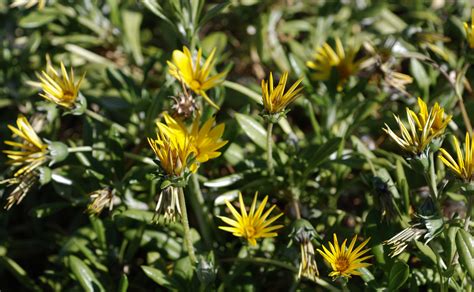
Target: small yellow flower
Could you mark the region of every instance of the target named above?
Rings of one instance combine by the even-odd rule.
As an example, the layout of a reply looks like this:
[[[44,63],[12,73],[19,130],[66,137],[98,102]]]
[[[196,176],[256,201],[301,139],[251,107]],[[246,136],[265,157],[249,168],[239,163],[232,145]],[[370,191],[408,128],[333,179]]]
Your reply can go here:
[[[276,206],[274,205],[264,213],[263,212],[268,199],[267,195],[260,204],[257,209],[256,205],[258,193],[255,194],[249,213],[246,210],[241,193],[239,193],[240,214],[227,200],[225,203],[233,215],[234,219],[222,216],[218,216],[222,221],[231,226],[219,226],[219,229],[230,232],[237,237],[243,237],[248,241],[250,245],[254,246],[257,244],[256,240],[260,238],[273,237],[278,236],[275,231],[283,227],[283,225],[279,225],[271,226],[271,224],[284,214],[282,213],[267,220],[267,218]]]
[[[19,137],[24,141],[20,142],[10,141],[4,141],[7,145],[19,148],[19,150],[5,150],[3,151],[9,159],[8,163],[19,168],[14,175],[15,177],[20,176],[25,173],[31,172],[47,161],[48,145],[44,144],[38,136],[28,121],[23,115],[19,115],[17,119],[17,128],[8,124],[8,128],[12,131],[13,135]]]
[[[466,131],[464,150],[464,157],[457,138],[453,136],[454,147],[456,151],[457,159],[457,163],[453,158],[444,148],[439,149],[441,153],[439,156],[443,163],[455,173],[462,179],[467,182],[471,181],[474,175],[474,137],[470,137],[469,133]]]
[[[442,108],[436,103],[434,107],[428,112],[426,104],[419,98],[418,101],[420,107],[420,111],[418,115],[407,107],[406,110],[409,127],[407,128],[398,116],[394,116],[400,128],[401,136],[399,136],[392,131],[390,127],[386,124],[384,130],[404,151],[417,155],[422,153],[434,138],[441,136],[444,132],[447,125],[451,119],[451,116],[444,116],[444,109]]]
[[[178,176],[182,175],[187,166],[191,172],[195,172],[198,168],[200,163],[206,162],[221,155],[218,150],[225,145],[228,141],[222,141],[221,138],[225,127],[223,123],[213,127],[216,118],[211,118],[205,122],[201,128],[199,127],[200,115],[195,116],[190,132],[181,120],[172,118],[168,113],[164,113],[165,124],[157,122],[157,139],[155,140],[148,138],[150,145],[159,159],[162,166],[169,175],[174,175]],[[188,161],[191,156],[195,159],[190,162]]]
[[[42,71],[38,77],[40,81],[40,86],[44,92],[39,95],[44,98],[59,105],[70,109],[74,107],[76,100],[78,96],[80,86],[85,76],[85,74],[81,77],[77,83],[75,83],[74,73],[72,67],[69,76],[63,63],[60,63],[61,69],[61,75],[48,63],[46,71]]]
[[[176,128],[174,124],[176,121],[165,113],[165,120],[167,124],[157,122],[157,139],[148,138],[149,144],[160,162],[161,166],[169,176],[181,176],[187,168],[193,173],[197,170],[197,164],[188,165],[188,161],[193,151],[189,138],[186,132],[182,131],[180,128]]]
[[[297,88],[300,83],[302,82],[303,78],[298,79],[285,93],[285,89],[288,77],[288,72],[285,72],[281,78],[277,86],[274,88],[273,76],[271,72],[268,83],[263,79],[261,84],[262,92],[262,101],[265,109],[269,114],[277,113],[282,111],[300,95],[302,88]]]
[[[348,248],[346,247],[347,239],[345,239],[341,246],[339,245],[336,234],[333,234],[334,244],[330,242],[329,243],[330,252],[323,244],[322,249],[317,250],[331,266],[333,271],[328,275],[334,278],[341,277],[345,277],[349,278],[353,275],[362,275],[357,269],[369,266],[371,264],[363,262],[364,261],[372,257],[373,256],[362,256],[367,253],[370,249],[361,250],[368,242],[370,238],[366,240],[360,245],[354,249],[357,238],[357,234],[352,240]]]
[[[220,140],[224,132],[225,126],[224,124],[219,124],[212,128],[215,122],[215,118],[213,117],[206,121],[200,129],[199,124],[200,117],[198,114],[193,121],[192,128],[190,134],[191,140],[195,150],[195,156],[198,163],[203,163],[209,160],[220,156],[221,152],[217,151],[222,147],[227,144],[228,141],[224,140]]]
[[[217,109],[219,108],[209,97],[206,93],[206,91],[218,85],[223,81],[226,74],[225,72],[210,76],[210,73],[214,67],[215,59],[215,47],[201,67],[202,55],[202,49],[198,50],[196,61],[194,62],[191,53],[187,47],[183,47],[183,51],[178,50],[174,50],[172,54],[172,60],[167,62],[169,67],[169,74],[176,78],[178,80],[185,83],[185,85],[199,95],[203,96],[206,101],[212,106]]]
[[[13,8],[16,7],[24,6],[26,8],[30,8],[36,5],[38,5],[38,9],[41,10],[43,9],[46,3],[46,0],[16,0],[9,6]]]
[[[470,25],[466,22],[464,22],[464,27],[466,32],[466,36],[469,44],[470,49],[474,48],[474,7],[471,11],[471,25]]]
[[[338,74],[339,81],[337,85],[337,90],[339,91],[343,90],[343,86],[350,76],[354,75],[362,69],[362,63],[367,60],[363,57],[356,61],[355,59],[360,47],[355,46],[350,46],[346,52],[340,39],[336,37],[335,41],[336,47],[336,51],[327,43],[317,49],[316,50],[313,56],[313,60],[305,62],[307,66],[315,71],[312,75],[314,79],[319,80],[326,81],[330,79],[332,69],[335,68]]]

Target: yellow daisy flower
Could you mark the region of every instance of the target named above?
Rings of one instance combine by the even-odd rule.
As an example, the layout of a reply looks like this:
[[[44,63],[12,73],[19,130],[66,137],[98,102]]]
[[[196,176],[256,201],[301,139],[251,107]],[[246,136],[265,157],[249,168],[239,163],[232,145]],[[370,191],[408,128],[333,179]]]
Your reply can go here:
[[[41,10],[45,7],[46,1],[47,0],[16,0],[9,6],[13,8],[16,7],[24,6],[26,8],[30,8],[36,5],[38,5],[38,9]]]
[[[256,205],[258,193],[255,194],[249,213],[246,210],[241,193],[239,193],[240,214],[227,200],[225,203],[233,215],[234,219],[222,216],[218,216],[222,221],[231,226],[219,226],[219,229],[230,232],[237,237],[243,237],[248,241],[250,245],[254,246],[257,244],[255,240],[261,238],[278,236],[275,231],[283,227],[283,225],[279,225],[271,226],[271,224],[284,214],[282,213],[267,220],[267,218],[276,206],[274,205],[264,213],[263,212],[269,196],[266,196],[257,208]]]
[[[469,182],[472,180],[474,173],[474,137],[470,137],[469,133],[466,131],[464,150],[464,156],[459,144],[458,140],[454,135],[453,137],[454,147],[456,151],[457,161],[443,148],[440,149],[441,154],[439,156],[443,163],[455,173],[462,179],[467,182]]]
[[[23,115],[19,115],[17,119],[17,128],[11,125],[7,125],[14,135],[19,137],[24,141],[20,142],[10,141],[5,141],[5,144],[13,147],[20,148],[17,150],[3,150],[9,159],[8,163],[18,168],[14,174],[13,177],[2,181],[0,183],[5,183],[9,185],[17,185],[9,195],[5,207],[6,209],[10,209],[15,203],[19,204],[37,181],[38,179],[37,175],[35,171],[38,167],[45,163],[48,159],[48,145],[44,144],[42,140],[38,136],[28,121]]]
[[[192,54],[187,47],[183,47],[183,51],[178,50],[174,50],[172,54],[172,60],[167,62],[169,67],[168,73],[183,83],[197,94],[203,96],[206,101],[212,106],[217,109],[219,108],[209,97],[206,93],[206,91],[218,85],[223,81],[226,74],[225,72],[210,76],[210,73],[214,67],[215,59],[215,47],[201,67],[202,57],[202,49],[198,50],[196,61],[194,62]]]
[[[418,101],[420,108],[420,112],[417,114],[406,107],[407,116],[409,127],[407,128],[398,116],[394,116],[400,128],[401,136],[398,136],[386,123],[384,130],[404,151],[417,155],[422,153],[434,138],[441,136],[444,132],[447,125],[451,119],[451,116],[444,116],[444,109],[437,104],[428,112],[426,104],[419,98]]]
[[[29,173],[47,161],[48,145],[44,144],[38,136],[28,121],[23,115],[19,115],[17,119],[17,128],[9,124],[8,127],[12,132],[14,136],[20,137],[23,141],[22,142],[8,141],[4,143],[10,146],[19,148],[19,150],[3,150],[9,159],[8,163],[19,168],[14,175],[15,177],[20,176],[25,173]]]
[[[312,61],[307,61],[306,65],[315,71],[312,75],[314,79],[319,80],[326,81],[330,79],[332,69],[335,68],[338,74],[339,81],[337,85],[337,90],[339,91],[343,90],[343,86],[350,76],[355,74],[362,69],[362,63],[367,60],[363,57],[356,61],[355,59],[360,47],[350,46],[346,52],[339,37],[335,39],[336,51],[327,43],[316,49]]]
[[[193,121],[192,128],[190,133],[191,141],[195,148],[196,153],[195,154],[196,159],[200,164],[214,158],[218,157],[222,154],[218,150],[222,147],[227,144],[228,141],[224,140],[220,140],[224,132],[225,126],[223,123],[219,124],[214,127],[213,126],[215,122],[215,118],[213,117],[206,121],[200,129],[199,124],[200,117],[198,114]]]
[[[470,25],[466,22],[464,22],[464,27],[466,32],[466,36],[468,41],[469,46],[471,49],[474,48],[474,7],[471,11],[471,25]]]
[[[362,256],[367,253],[370,249],[361,250],[368,242],[370,238],[366,240],[360,245],[354,249],[357,238],[357,234],[352,240],[348,248],[346,247],[347,239],[345,239],[341,246],[339,245],[336,234],[333,234],[334,244],[330,242],[329,243],[330,252],[323,244],[322,249],[317,250],[330,265],[333,271],[328,275],[334,278],[341,277],[349,278],[353,275],[362,275],[357,269],[369,266],[371,264],[363,262],[364,261],[372,257],[373,256]]]
[[[300,83],[302,82],[303,78],[298,79],[285,93],[285,89],[288,77],[288,72],[285,72],[280,79],[278,85],[274,88],[273,76],[271,72],[268,83],[263,79],[261,84],[262,92],[262,101],[265,109],[268,113],[272,114],[277,113],[282,111],[300,95],[302,88],[297,88]]]
[[[70,109],[74,107],[76,100],[78,96],[80,86],[85,76],[85,74],[81,77],[77,83],[75,83],[74,73],[72,67],[69,76],[63,63],[60,63],[61,69],[61,75],[48,63],[46,71],[42,71],[38,77],[40,81],[40,86],[43,90],[44,93],[39,94],[46,99],[59,105]]]

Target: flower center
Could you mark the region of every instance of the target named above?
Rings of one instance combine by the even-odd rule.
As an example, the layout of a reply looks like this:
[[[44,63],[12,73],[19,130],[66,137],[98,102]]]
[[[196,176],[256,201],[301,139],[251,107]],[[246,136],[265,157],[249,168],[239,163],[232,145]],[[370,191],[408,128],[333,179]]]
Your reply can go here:
[[[191,89],[196,90],[200,89],[201,87],[201,83],[197,80],[192,80],[190,84]]]
[[[63,99],[67,101],[71,101],[75,99],[74,93],[70,91],[64,91],[63,94]]]
[[[342,272],[347,270],[349,266],[349,262],[347,258],[346,257],[336,258],[335,264],[336,270]]]
[[[247,225],[245,228],[245,234],[246,238],[253,238],[255,234],[255,228],[253,226]]]

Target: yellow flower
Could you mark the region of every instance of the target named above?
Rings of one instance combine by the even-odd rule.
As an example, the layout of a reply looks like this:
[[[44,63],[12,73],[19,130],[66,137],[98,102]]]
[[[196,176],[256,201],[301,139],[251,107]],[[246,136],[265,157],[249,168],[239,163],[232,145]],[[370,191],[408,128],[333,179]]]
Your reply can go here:
[[[19,204],[36,182],[39,179],[35,170],[47,161],[48,147],[38,136],[28,121],[23,115],[19,115],[17,119],[17,128],[11,125],[8,125],[9,129],[13,132],[13,136],[18,136],[23,140],[22,142],[8,141],[4,143],[10,146],[19,148],[19,150],[3,150],[9,159],[8,163],[18,168],[13,177],[0,182],[0,184],[17,185],[9,195],[7,199],[6,209],[10,209],[15,203]]]
[[[302,82],[303,78],[298,79],[285,93],[285,89],[288,77],[288,72],[285,72],[281,78],[275,89],[274,87],[273,76],[271,72],[268,83],[263,79],[261,84],[262,92],[262,99],[264,107],[267,112],[272,114],[277,113],[282,111],[299,96],[300,91],[301,92],[302,88],[297,88],[300,83]]]
[[[162,167],[168,175],[181,176],[188,167],[191,172],[197,171],[197,165],[194,163],[188,166],[188,161],[193,151],[187,133],[178,128],[176,128],[174,124],[176,121],[166,114],[165,117],[166,124],[157,121],[157,139],[148,138],[149,145],[150,145],[158,159]]]
[[[357,238],[357,234],[352,240],[348,248],[346,247],[347,239],[345,239],[341,246],[339,245],[336,234],[333,234],[334,240],[334,245],[330,241],[329,244],[330,251],[323,245],[322,250],[318,249],[318,251],[331,266],[333,271],[328,275],[334,278],[339,277],[345,277],[349,278],[353,275],[362,275],[357,269],[369,266],[369,263],[364,263],[364,261],[372,257],[373,256],[362,256],[367,253],[370,249],[361,250],[368,242],[370,238],[366,240],[360,245],[354,249]]]
[[[209,160],[218,157],[222,153],[217,151],[229,141],[222,141],[220,140],[225,128],[224,124],[220,124],[214,127],[215,118],[209,118],[200,129],[199,125],[200,117],[198,114],[194,119],[190,132],[181,120],[172,118],[168,113],[164,113],[165,124],[157,122],[157,139],[155,140],[148,138],[150,145],[159,159],[162,166],[169,175],[181,176],[187,166],[190,171],[194,172],[199,168],[199,163],[203,163]],[[191,156],[195,159],[188,161]]]
[[[474,173],[474,137],[470,137],[468,132],[466,132],[464,150],[464,158],[457,137],[453,136],[454,147],[456,151],[457,159],[457,163],[453,158],[444,148],[439,149],[441,153],[439,156],[443,163],[455,173],[462,179],[467,182],[471,181],[473,177]]]
[[[347,51],[345,51],[340,39],[336,37],[335,41],[336,47],[336,51],[327,43],[315,50],[313,57],[314,60],[305,62],[307,66],[316,71],[312,74],[314,79],[319,80],[326,81],[330,79],[332,69],[335,68],[338,74],[339,81],[337,85],[337,90],[341,91],[345,83],[350,76],[355,74],[362,69],[362,63],[367,59],[363,58],[355,61],[355,58],[360,48],[351,45]]]
[[[390,127],[386,124],[384,130],[403,150],[417,155],[422,153],[434,138],[441,136],[444,132],[447,125],[451,119],[451,115],[445,117],[443,108],[442,108],[436,103],[434,107],[428,112],[426,104],[419,98],[418,101],[420,107],[420,111],[418,115],[407,107],[406,109],[408,122],[409,125],[408,130],[398,116],[394,116],[400,128],[401,136],[399,136],[392,131]]]
[[[38,5],[38,9],[41,10],[43,9],[46,3],[46,0],[16,0],[9,6],[13,8],[14,7],[24,6],[26,8],[30,8],[36,5]]]
[[[235,236],[244,238],[248,241],[250,245],[254,246],[257,244],[256,240],[260,238],[273,237],[277,236],[276,230],[282,228],[284,225],[279,225],[271,226],[271,224],[284,214],[282,213],[267,220],[267,218],[276,206],[274,205],[264,213],[263,212],[269,196],[265,197],[257,209],[256,210],[256,205],[258,193],[255,194],[249,213],[246,210],[241,193],[239,193],[240,214],[227,200],[225,203],[230,210],[234,218],[235,219],[227,218],[229,217],[218,216],[219,218],[230,226],[219,226],[219,229],[230,232]]]
[[[174,50],[172,54],[172,60],[167,62],[169,67],[169,74],[176,78],[178,80],[182,82],[197,94],[203,96],[206,101],[212,106],[217,109],[219,108],[209,97],[206,93],[206,91],[218,85],[223,81],[226,74],[225,72],[210,76],[210,73],[214,66],[215,61],[214,57],[216,49],[214,48],[202,66],[201,67],[202,51],[200,48],[197,54],[196,62],[194,62],[191,53],[187,47],[183,47],[183,51],[178,50]]]
[[[8,124],[8,128],[12,131],[14,136],[18,136],[23,140],[22,143],[11,141],[4,141],[7,145],[19,148],[19,150],[5,150],[3,151],[7,156],[10,159],[8,163],[20,168],[14,174],[15,177],[20,176],[25,173],[29,173],[47,161],[48,145],[44,144],[38,136],[28,121],[23,115],[19,115],[17,119],[17,128]]]
[[[222,147],[227,144],[228,141],[224,141],[220,140],[223,134],[225,128],[225,124],[219,124],[212,128],[212,127],[215,122],[215,118],[213,117],[206,121],[203,126],[199,129],[199,123],[200,117],[198,114],[193,121],[192,128],[190,134],[191,140],[193,145],[195,149],[195,155],[196,159],[199,163],[203,163],[209,160],[220,156],[221,152],[216,151]]]
[[[464,26],[466,33],[466,35],[469,45],[470,48],[474,48],[474,7],[471,11],[471,25],[469,26],[470,25],[466,22],[464,22]]]
[[[40,81],[40,85],[44,92],[39,95],[44,98],[61,106],[68,108],[73,108],[74,105],[78,96],[80,86],[85,76],[85,74],[81,77],[77,83],[75,83],[74,73],[72,67],[69,76],[63,63],[60,63],[61,69],[61,75],[48,63],[46,71],[42,71],[41,75],[37,75]]]

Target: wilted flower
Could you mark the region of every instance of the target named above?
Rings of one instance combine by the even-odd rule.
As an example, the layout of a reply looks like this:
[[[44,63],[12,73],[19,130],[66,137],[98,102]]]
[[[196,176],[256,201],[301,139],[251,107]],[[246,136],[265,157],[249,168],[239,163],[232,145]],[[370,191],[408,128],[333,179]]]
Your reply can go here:
[[[38,77],[40,81],[40,86],[44,92],[39,95],[44,98],[59,105],[70,109],[74,107],[77,98],[79,93],[79,89],[82,82],[85,76],[85,73],[76,84],[73,70],[71,67],[69,76],[63,63],[60,63],[61,69],[61,75],[48,63],[46,71],[42,71]]]
[[[13,178],[8,179],[1,182],[0,183],[6,183],[9,185],[18,185],[9,196],[7,200],[6,209],[11,208],[16,203],[18,205],[37,180],[37,175],[35,170],[47,161],[48,147],[38,136],[28,121],[23,115],[19,115],[17,119],[17,128],[8,124],[8,128],[13,132],[13,136],[18,136],[23,140],[22,142],[8,141],[4,141],[7,145],[19,148],[19,150],[3,150],[9,159],[8,163],[17,168]]]
[[[410,242],[417,240],[421,237],[425,235],[428,231],[422,223],[417,223],[403,230],[388,240],[383,243],[389,245],[391,250],[389,256],[394,257],[398,255],[404,251]]]
[[[212,106],[217,109],[219,108],[209,97],[206,93],[206,91],[218,85],[223,81],[226,74],[225,72],[210,76],[210,73],[214,66],[215,60],[214,58],[216,49],[214,48],[203,65],[201,65],[202,53],[202,49],[198,50],[196,61],[194,62],[192,55],[187,47],[183,47],[183,51],[178,50],[174,50],[172,54],[172,60],[167,62],[169,67],[169,74],[176,78],[178,80],[185,83],[187,87],[194,91],[197,94],[203,96],[206,101]]]
[[[447,125],[451,119],[451,116],[444,116],[444,109],[442,108],[436,103],[434,107],[428,112],[426,104],[418,97],[418,102],[420,107],[420,111],[418,115],[416,114],[408,108],[406,108],[408,122],[409,124],[409,129],[408,130],[398,116],[394,116],[400,128],[401,136],[399,136],[392,131],[390,127],[386,124],[384,130],[402,149],[415,155],[421,154],[427,147],[433,139],[442,135]]]
[[[43,9],[46,3],[46,0],[14,0],[13,3],[11,3],[10,7],[18,7],[22,6],[26,8],[30,8],[36,5],[38,5],[38,9],[41,10]]]
[[[219,226],[219,229],[230,232],[237,237],[243,237],[248,241],[250,245],[254,246],[257,244],[256,240],[260,238],[273,237],[278,236],[275,231],[283,227],[283,225],[279,225],[271,226],[271,224],[284,214],[282,213],[267,220],[267,218],[276,206],[274,205],[264,213],[263,212],[269,196],[265,197],[256,210],[256,205],[258,193],[255,194],[249,213],[246,210],[241,193],[239,191],[240,214],[227,200],[225,203],[233,215],[234,219],[222,216],[218,216],[222,221],[231,226]]]
[[[356,56],[359,51],[359,46],[349,46],[348,50],[345,51],[340,38],[335,38],[336,51],[327,43],[316,49],[312,61],[307,61],[306,65],[315,71],[312,75],[314,79],[326,81],[330,79],[332,70],[334,68],[338,75],[337,91],[342,91],[343,86],[350,76],[354,75],[362,69],[362,63],[367,59],[362,58],[355,60]]]
[[[466,35],[468,42],[470,48],[474,48],[474,9],[472,9],[471,12],[471,25],[470,25],[466,22],[464,22],[464,26],[466,33]]]
[[[111,211],[113,207],[113,202],[114,198],[113,189],[109,187],[105,187],[107,188],[100,189],[95,191],[90,194],[90,199],[93,201],[88,205],[87,210],[90,214],[96,214],[96,215],[100,214],[105,207],[108,207],[109,211]]]
[[[341,277],[349,278],[353,275],[362,275],[357,269],[369,266],[371,264],[362,262],[372,257],[372,255],[361,257],[369,251],[369,249],[361,250],[367,244],[370,239],[367,239],[355,249],[354,248],[357,238],[357,234],[352,240],[348,248],[346,246],[347,239],[346,238],[340,247],[339,245],[336,234],[333,234],[334,240],[334,245],[329,241],[330,252],[323,244],[322,250],[318,249],[318,251],[331,266],[333,270],[329,275],[334,278]]]
[[[155,210],[156,214],[164,214],[164,218],[165,222],[175,221],[177,215],[181,216],[182,214],[181,209],[179,203],[179,189],[173,186],[169,186],[160,193],[158,201]]]
[[[183,89],[183,93],[178,95],[177,97],[173,96],[172,97],[175,103],[172,106],[172,108],[178,116],[185,118],[189,117],[198,109],[197,106],[196,102],[194,98],[186,89],[184,82],[182,82]]]
[[[307,220],[303,219],[298,219],[293,223],[293,227],[290,235],[300,246],[300,251],[301,257],[300,261],[298,274],[298,278],[304,277],[309,279],[316,282],[316,279],[319,275],[319,273],[315,258],[315,252],[314,247],[312,243],[312,239],[316,236],[316,232],[311,224]]]
[[[472,180],[474,173],[474,137],[470,137],[469,133],[466,131],[464,150],[464,157],[460,146],[457,137],[453,136],[454,147],[457,155],[457,161],[443,148],[440,149],[441,154],[439,156],[443,163],[449,168],[458,176],[466,182],[468,182]]]
[[[285,93],[285,89],[288,77],[288,72],[285,72],[281,77],[278,85],[274,88],[273,76],[271,72],[268,83],[263,79],[261,84],[262,92],[262,99],[264,107],[267,112],[271,114],[277,113],[282,111],[300,95],[302,88],[298,88],[298,85],[302,82],[303,78],[298,79]]]

